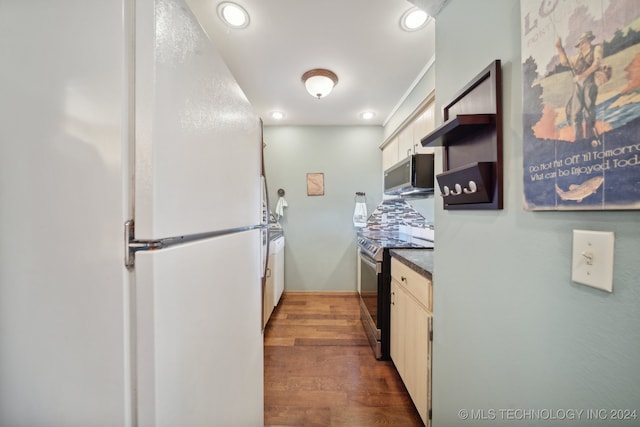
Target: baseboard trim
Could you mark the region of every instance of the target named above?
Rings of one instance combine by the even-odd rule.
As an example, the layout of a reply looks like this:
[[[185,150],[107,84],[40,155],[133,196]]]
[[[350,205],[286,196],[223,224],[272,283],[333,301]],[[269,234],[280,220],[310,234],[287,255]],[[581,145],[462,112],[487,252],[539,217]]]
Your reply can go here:
[[[288,295],[289,296],[324,296],[335,297],[339,296],[348,297],[355,297],[359,294],[355,291],[286,291],[286,289],[283,293],[283,297]]]

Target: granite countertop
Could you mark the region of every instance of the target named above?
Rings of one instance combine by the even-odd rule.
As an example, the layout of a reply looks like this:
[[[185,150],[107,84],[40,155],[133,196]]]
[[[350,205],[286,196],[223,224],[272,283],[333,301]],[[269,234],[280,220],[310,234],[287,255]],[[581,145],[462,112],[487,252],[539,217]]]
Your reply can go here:
[[[395,258],[415,271],[431,280],[432,280],[433,264],[433,249],[391,249],[390,252],[391,256]]]

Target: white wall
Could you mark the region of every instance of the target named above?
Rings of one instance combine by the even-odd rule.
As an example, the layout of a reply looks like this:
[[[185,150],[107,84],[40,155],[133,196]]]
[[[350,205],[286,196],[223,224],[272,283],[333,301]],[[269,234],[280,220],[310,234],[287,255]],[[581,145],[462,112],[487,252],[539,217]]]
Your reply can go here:
[[[366,193],[369,214],[373,211],[382,198],[380,181],[381,171],[381,152],[378,148],[382,140],[382,128],[377,126],[331,127],[306,126],[268,126],[264,129],[266,174],[271,208],[274,212],[278,198],[277,191],[280,187],[286,191],[285,199],[289,205],[282,220],[286,240],[285,251],[285,291],[356,291],[356,231],[352,222],[355,192],[362,191]],[[306,196],[306,173],[324,173],[325,196]]]
[[[434,282],[433,426],[504,425],[639,425],[638,420],[628,422],[552,420],[548,421],[506,420],[496,411],[494,420],[476,421],[462,420],[459,410],[542,409],[640,409],[640,284],[637,279],[640,275],[640,212],[527,212],[523,210],[522,129],[519,2],[512,0],[451,0],[436,20],[436,95],[437,111],[491,61],[501,58],[503,78],[505,209],[500,211],[443,211],[441,198],[435,198],[436,240]],[[572,229],[615,231],[614,293],[608,293],[572,283],[570,277]]]

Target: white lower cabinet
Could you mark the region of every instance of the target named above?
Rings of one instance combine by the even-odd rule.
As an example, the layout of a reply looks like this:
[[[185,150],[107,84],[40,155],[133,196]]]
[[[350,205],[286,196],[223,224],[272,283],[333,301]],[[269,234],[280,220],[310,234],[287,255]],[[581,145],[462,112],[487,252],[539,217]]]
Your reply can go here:
[[[391,263],[391,332],[390,351],[391,357],[425,425],[430,427],[431,391],[431,353],[432,319],[431,305],[432,285],[430,280],[414,271],[393,257]]]
[[[284,263],[285,237],[282,236],[271,242],[270,251],[274,256],[272,276],[273,274],[273,286],[274,290],[273,295],[273,303],[274,307],[277,306],[282,296],[284,289]]]
[[[269,242],[269,251],[263,296],[263,328],[266,326],[275,308],[279,302],[284,290],[284,257],[285,239],[283,235]]]
[[[274,296],[275,290],[274,285],[274,270],[276,258],[272,252],[268,258],[265,282],[263,296],[263,328],[265,327],[274,309]]]

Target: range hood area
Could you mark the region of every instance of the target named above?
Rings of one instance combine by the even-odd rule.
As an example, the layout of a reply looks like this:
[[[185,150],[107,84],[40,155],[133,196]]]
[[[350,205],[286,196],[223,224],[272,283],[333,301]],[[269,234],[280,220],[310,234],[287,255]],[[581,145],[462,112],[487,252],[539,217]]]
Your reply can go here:
[[[384,194],[409,198],[425,197],[434,193],[434,154],[413,154],[397,163],[384,171]]]

